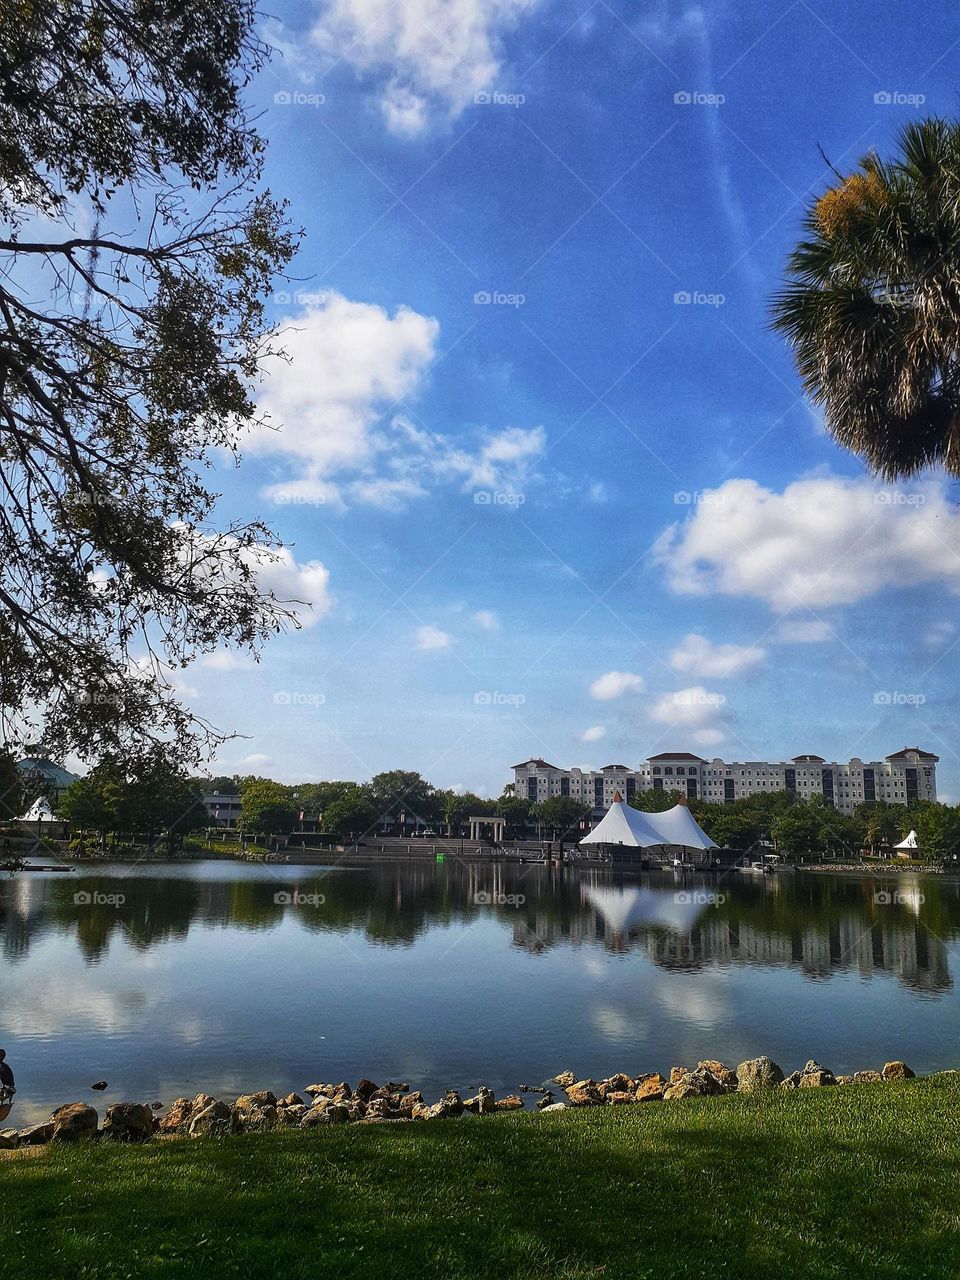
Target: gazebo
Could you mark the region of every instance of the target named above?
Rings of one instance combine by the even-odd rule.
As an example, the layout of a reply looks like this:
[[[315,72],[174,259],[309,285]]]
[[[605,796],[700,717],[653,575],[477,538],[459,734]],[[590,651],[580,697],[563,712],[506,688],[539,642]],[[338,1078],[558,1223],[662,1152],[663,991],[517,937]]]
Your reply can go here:
[[[895,852],[898,857],[910,857],[918,851],[919,847],[917,835],[915,830],[911,829],[907,836],[899,843],[893,846]]]

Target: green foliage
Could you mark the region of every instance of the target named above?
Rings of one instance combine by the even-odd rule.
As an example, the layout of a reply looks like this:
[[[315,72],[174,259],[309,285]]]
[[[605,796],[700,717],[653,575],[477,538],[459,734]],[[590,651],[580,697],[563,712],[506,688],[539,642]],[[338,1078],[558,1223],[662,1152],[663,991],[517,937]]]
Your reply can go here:
[[[369,787],[352,784],[349,788],[323,810],[323,829],[342,838],[351,837],[359,837],[375,826],[380,810]]]
[[[555,838],[576,838],[579,834],[579,821],[591,813],[593,806],[585,806],[580,800],[563,796],[555,796],[549,798],[537,807],[538,814],[546,829]]]
[[[254,396],[258,371],[271,347],[263,300],[296,248],[282,207],[261,188],[263,146],[246,111],[244,87],[266,60],[252,0],[7,0],[0,9],[0,461],[5,499],[0,536],[0,704],[27,736],[39,729],[50,754],[130,759],[164,750],[173,765],[194,764],[221,736],[177,702],[170,673],[224,643],[255,651],[276,630],[296,622],[293,608],[260,590],[258,568],[277,554],[275,538],[259,523],[217,521],[217,494],[203,484],[203,471],[222,450],[233,451],[258,416]]]
[[[202,792],[195,781],[170,766],[163,753],[157,753],[147,760],[135,762],[133,769],[125,769],[114,761],[104,762],[71,785],[61,797],[58,814],[70,824],[74,832],[93,831],[103,840],[108,834],[125,838],[142,838],[153,844],[162,833],[168,852],[179,849],[184,834],[204,826],[207,816],[202,801]]]
[[[439,819],[442,807],[439,798],[432,785],[414,771],[392,770],[374,776],[369,785],[369,791],[381,814],[397,817],[402,810],[409,818],[417,818],[428,824]]]
[[[873,470],[888,479],[914,474],[937,463],[960,475],[960,436],[956,424],[960,405],[960,296],[955,285],[960,273],[960,126],[954,121],[930,118],[909,124],[901,131],[895,153],[885,161],[872,152],[861,161],[858,171],[840,180],[808,207],[804,237],[788,259],[787,286],[773,301],[773,323],[793,348],[800,377],[810,397],[823,408],[827,426],[838,443],[858,454]]]
[[[289,787],[267,779],[257,779],[246,783],[242,792],[240,825],[245,834],[273,833],[288,834],[296,824],[298,812]]]
[[[0,821],[17,817],[23,810],[24,796],[20,772],[17,767],[16,758],[8,751],[0,748]]]

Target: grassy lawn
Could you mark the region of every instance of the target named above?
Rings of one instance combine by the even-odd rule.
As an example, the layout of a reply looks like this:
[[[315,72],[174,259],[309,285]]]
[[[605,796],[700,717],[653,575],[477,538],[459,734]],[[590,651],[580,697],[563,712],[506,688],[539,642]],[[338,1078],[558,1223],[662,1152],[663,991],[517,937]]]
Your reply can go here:
[[[591,1109],[549,1115],[503,1114],[487,1118],[290,1131],[212,1141],[169,1140],[138,1148],[101,1144],[0,1161],[2,1228],[0,1274],[20,1277],[276,1276],[438,1280],[673,1277],[956,1277],[960,1272],[960,1076],[942,1076],[923,1081]]]

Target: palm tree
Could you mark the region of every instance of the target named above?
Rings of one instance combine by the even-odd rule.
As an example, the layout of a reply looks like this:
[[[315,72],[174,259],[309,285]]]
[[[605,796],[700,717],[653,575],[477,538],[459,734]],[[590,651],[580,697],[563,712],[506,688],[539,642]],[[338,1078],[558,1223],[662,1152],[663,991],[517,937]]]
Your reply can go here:
[[[807,235],[789,256],[787,286],[773,301],[773,325],[793,346],[800,378],[814,401],[824,407],[827,426],[838,443],[858,454],[885,480],[907,476],[935,463],[960,476],[960,124],[932,118],[906,125],[899,136],[897,153],[889,162],[868,154],[853,174],[843,177],[812,204],[805,221]]]

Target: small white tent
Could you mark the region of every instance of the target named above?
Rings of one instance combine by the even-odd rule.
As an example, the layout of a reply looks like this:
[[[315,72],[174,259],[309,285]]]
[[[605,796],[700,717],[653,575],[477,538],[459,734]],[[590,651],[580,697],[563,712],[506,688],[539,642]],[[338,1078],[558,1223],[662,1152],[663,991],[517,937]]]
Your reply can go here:
[[[904,855],[908,854],[912,851],[917,851],[919,847],[917,836],[915,830],[911,829],[905,839],[894,846],[894,850],[898,852],[898,856],[900,856],[901,850]]]
[[[686,804],[679,804],[663,812],[642,812],[625,804],[616,792],[612,804],[595,829],[580,840],[580,845],[604,845],[640,848],[673,847],[692,849],[701,851],[717,847],[715,842],[699,827]]]
[[[53,812],[48,802],[44,797],[39,797],[30,807],[27,811],[16,820],[23,823],[47,823],[60,821]]]
[[[625,935],[635,928],[647,925],[662,925],[682,933],[688,933],[707,907],[705,895],[689,894],[678,894],[672,891],[635,887],[621,889],[606,887],[590,887],[583,890],[584,897],[601,916],[612,933]]]

